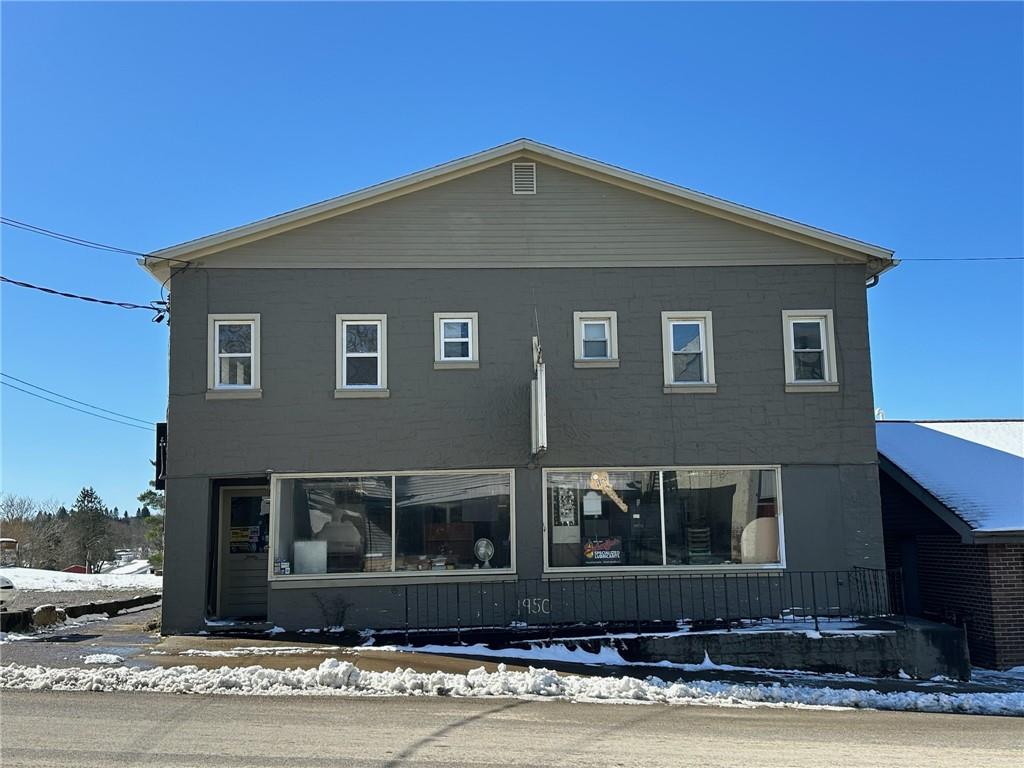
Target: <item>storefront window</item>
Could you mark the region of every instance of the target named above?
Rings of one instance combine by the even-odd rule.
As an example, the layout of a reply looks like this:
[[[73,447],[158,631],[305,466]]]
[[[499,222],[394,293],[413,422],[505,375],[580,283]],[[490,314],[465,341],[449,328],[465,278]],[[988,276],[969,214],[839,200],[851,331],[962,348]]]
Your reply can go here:
[[[274,574],[279,576],[319,574],[360,574],[403,571],[448,571],[472,569],[511,569],[512,560],[511,472],[498,473],[418,474],[301,478],[277,477],[274,488],[276,527]]]
[[[780,562],[777,475],[776,469],[681,469],[661,471],[627,471],[551,472],[546,475],[548,530],[548,563],[551,568],[677,566],[771,564]]]
[[[591,472],[553,473],[547,474],[550,541],[549,563],[552,567],[633,566],[662,565],[662,539],[658,472],[614,472],[595,470]]]
[[[392,571],[392,476],[373,476],[345,478],[309,478],[280,480],[278,492],[278,532],[274,568],[277,575],[298,574],[357,573]]]
[[[407,571],[438,570],[456,570],[480,568],[509,568],[511,564],[510,484],[508,475],[422,475],[397,477],[397,570]]]

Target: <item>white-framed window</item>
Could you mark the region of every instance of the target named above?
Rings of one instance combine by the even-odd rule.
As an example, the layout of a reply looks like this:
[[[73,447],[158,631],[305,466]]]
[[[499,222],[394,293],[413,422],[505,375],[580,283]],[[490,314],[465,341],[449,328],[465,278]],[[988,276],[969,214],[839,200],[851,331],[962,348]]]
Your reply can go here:
[[[616,311],[577,311],[573,313],[575,367],[618,367],[617,316]]]
[[[336,397],[378,397],[387,395],[387,320],[385,314],[337,314],[336,319],[336,344],[337,350]]]
[[[288,473],[271,475],[270,546],[273,556],[269,576],[272,580],[331,578],[369,578],[430,579],[436,577],[497,575],[515,573],[514,469],[493,470],[385,471],[354,473]]]
[[[436,368],[475,368],[479,366],[478,334],[478,312],[450,312],[448,313],[434,313],[434,329],[435,351],[434,360]]]
[[[713,342],[712,312],[708,311],[679,311],[675,312],[662,312],[664,383],[666,393],[695,391],[702,392],[714,392],[716,387]]]
[[[208,391],[219,396],[250,396],[260,391],[260,314],[209,314],[208,319]]]
[[[781,470],[779,466],[694,466],[690,467],[559,468],[543,469],[544,497],[545,571],[606,572],[746,568],[779,568],[785,565],[784,528],[782,520]]]
[[[835,336],[832,310],[783,310],[783,323],[785,350],[785,368],[787,389],[791,391],[816,390],[835,391],[838,387],[838,381],[835,351]]]

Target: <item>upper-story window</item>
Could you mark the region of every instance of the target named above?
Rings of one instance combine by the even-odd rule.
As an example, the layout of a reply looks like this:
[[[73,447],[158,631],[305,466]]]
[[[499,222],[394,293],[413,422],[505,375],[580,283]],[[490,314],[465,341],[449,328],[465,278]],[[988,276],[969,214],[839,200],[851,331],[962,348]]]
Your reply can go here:
[[[617,313],[613,311],[578,311],[573,313],[574,325],[574,354],[576,367],[618,367],[617,324]]]
[[[336,397],[384,397],[388,396],[387,383],[387,331],[386,314],[340,314],[336,316],[337,328],[337,346]]]
[[[473,312],[434,313],[435,368],[475,368],[479,366],[478,340],[478,313]]]
[[[209,314],[208,319],[208,391],[219,396],[253,396],[260,390],[260,314]]]
[[[713,347],[712,316],[711,311],[662,312],[664,383],[665,393],[686,392],[714,392],[716,387]]]
[[[838,386],[832,310],[784,310],[783,322],[786,356],[785,365],[787,390],[794,391],[821,389],[833,392]]]

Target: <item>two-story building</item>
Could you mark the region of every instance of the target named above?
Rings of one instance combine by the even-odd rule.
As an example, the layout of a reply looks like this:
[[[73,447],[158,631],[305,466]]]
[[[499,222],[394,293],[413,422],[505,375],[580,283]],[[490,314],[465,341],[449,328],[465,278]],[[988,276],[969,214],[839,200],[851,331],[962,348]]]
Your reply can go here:
[[[479,620],[513,621],[499,596],[553,615],[566,608],[550,597],[552,586],[574,581],[611,583],[623,576],[837,572],[884,567],[865,291],[894,263],[892,251],[728,202],[524,139],[324,202],[160,251],[143,263],[170,290],[170,373],[167,444],[164,632],[199,631],[208,619],[264,619],[293,630],[344,621],[355,628],[400,626],[437,609],[438,587]],[[645,581],[648,607],[659,587]]]

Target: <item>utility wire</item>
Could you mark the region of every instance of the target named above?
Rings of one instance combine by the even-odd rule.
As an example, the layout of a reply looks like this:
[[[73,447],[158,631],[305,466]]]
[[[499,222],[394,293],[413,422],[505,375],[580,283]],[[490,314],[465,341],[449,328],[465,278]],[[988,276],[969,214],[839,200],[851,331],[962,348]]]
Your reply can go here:
[[[126,419],[148,425],[152,424],[152,420],[141,419],[107,409],[99,407],[87,402],[81,401],[51,390],[2,372],[0,372],[0,376],[12,380],[29,387],[81,405]]]
[[[73,244],[106,251],[144,257],[148,255],[140,252],[96,242],[57,232],[6,217],[0,217],[0,223],[13,227]]]
[[[88,415],[125,426],[147,431],[154,431],[154,427],[147,427],[112,418],[76,407],[44,396],[26,389],[21,388],[6,381],[0,381],[1,384],[45,401]]]
[[[103,299],[65,292],[16,280],[0,275],[0,282],[9,283],[21,287],[40,291],[52,295],[126,309],[136,309],[147,310],[158,313],[153,321],[158,321],[167,310],[166,302],[152,302],[148,305],[144,305]]]
[[[58,232],[17,220],[0,216],[0,223],[36,234],[57,239],[72,244],[104,251],[148,258],[158,258],[162,260],[175,261],[182,263],[189,263],[178,259],[166,259],[162,257],[152,257],[151,254],[97,242]]]

